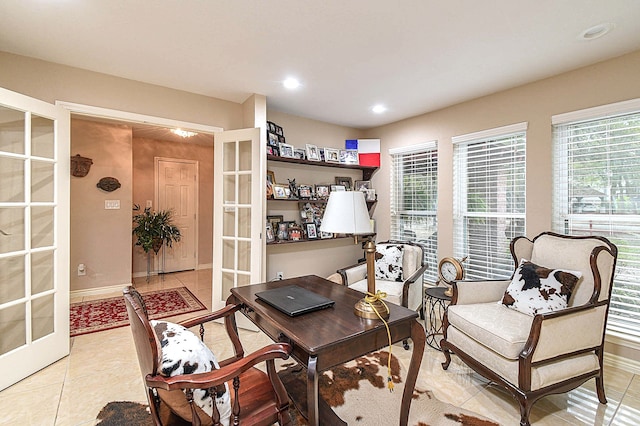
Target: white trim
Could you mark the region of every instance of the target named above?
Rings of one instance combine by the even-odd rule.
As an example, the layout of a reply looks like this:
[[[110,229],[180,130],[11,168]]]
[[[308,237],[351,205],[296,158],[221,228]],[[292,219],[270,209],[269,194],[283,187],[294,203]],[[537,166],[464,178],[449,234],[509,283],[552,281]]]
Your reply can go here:
[[[213,264],[211,263],[207,263],[209,264],[200,264],[197,266],[197,270],[213,269]]]
[[[214,133],[223,131],[224,129],[219,127],[164,118],[123,111],[104,108],[62,101],[57,101],[54,103],[68,110],[72,113],[89,116],[119,120],[123,121],[162,126],[180,128],[184,130],[191,130],[199,132]]]
[[[133,285],[132,283],[124,283],[126,284],[121,284],[109,286],[80,290],[74,290],[70,292],[70,297],[73,298],[87,297],[117,292],[121,292],[125,287]],[[146,273],[142,275],[146,277]]]
[[[640,111],[640,98],[638,98],[629,100],[580,110],[554,115],[552,117],[552,125],[556,125],[593,119],[602,118],[608,116],[636,112]]]
[[[635,360],[610,353],[605,351],[604,356],[604,364],[613,367],[621,369],[636,374],[640,374],[640,362]]]
[[[605,337],[605,341],[616,345],[621,346],[640,352],[640,341],[637,337],[630,335],[618,332],[607,330]]]
[[[403,154],[407,154],[414,153],[437,148],[437,140],[433,140],[435,141],[431,141],[410,146],[406,147],[393,148],[389,149],[389,154],[392,155]]]
[[[514,133],[523,132],[528,129],[528,122],[520,122],[522,123],[517,123],[500,127],[480,131],[452,137],[452,143],[455,144],[474,140],[478,140],[507,135]]]

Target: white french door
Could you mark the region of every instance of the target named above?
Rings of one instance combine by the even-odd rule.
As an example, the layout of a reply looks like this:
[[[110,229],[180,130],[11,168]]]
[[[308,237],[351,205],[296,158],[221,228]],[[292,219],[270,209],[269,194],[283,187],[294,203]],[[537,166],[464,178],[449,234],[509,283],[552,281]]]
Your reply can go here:
[[[0,391],[65,356],[69,354],[69,165],[70,161],[69,144],[70,114],[66,109],[0,88],[0,371]]]
[[[260,128],[220,132],[214,135],[214,236],[213,259],[213,310],[223,307],[232,288],[264,281],[262,231],[264,227],[264,205],[266,178],[266,153],[260,141]],[[238,317],[239,325],[243,326],[242,320]]]

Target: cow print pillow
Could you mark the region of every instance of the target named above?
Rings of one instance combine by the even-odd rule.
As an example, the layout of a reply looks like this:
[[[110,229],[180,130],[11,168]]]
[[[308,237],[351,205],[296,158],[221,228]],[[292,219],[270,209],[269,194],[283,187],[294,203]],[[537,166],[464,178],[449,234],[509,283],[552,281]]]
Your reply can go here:
[[[403,278],[403,246],[401,245],[383,244],[376,247],[375,260],[375,275],[376,279],[391,281],[402,282]]]
[[[161,363],[159,367],[159,373],[167,378],[179,375],[201,373],[219,369],[219,365],[213,352],[192,332],[180,325],[165,321],[151,320],[151,325],[161,344]],[[211,389],[199,389],[193,391],[193,398],[197,405],[211,417],[213,410],[213,396],[215,396],[216,403],[220,416],[220,420],[223,425],[228,425],[231,412],[230,394],[226,383],[215,388],[215,393],[212,397]]]
[[[567,308],[572,292],[583,273],[575,271],[554,270],[539,266],[529,261],[522,259],[518,268],[502,299],[501,303],[512,309],[533,316],[539,313],[551,312]]]

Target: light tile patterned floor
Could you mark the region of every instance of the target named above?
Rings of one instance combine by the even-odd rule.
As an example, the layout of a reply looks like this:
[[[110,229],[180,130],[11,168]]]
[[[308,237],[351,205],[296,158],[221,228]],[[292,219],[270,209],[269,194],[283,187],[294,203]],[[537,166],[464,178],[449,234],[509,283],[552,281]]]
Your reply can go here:
[[[147,403],[129,328],[124,327],[72,338],[70,355],[0,393],[0,425],[94,425],[96,414],[109,401],[135,401]],[[531,420],[534,425],[623,425],[635,426],[640,424],[640,376],[618,368],[607,366],[605,370],[605,385],[608,405],[598,403],[593,379],[570,393],[545,397],[534,405]],[[442,354],[428,347],[425,351],[418,385],[431,389],[438,399],[469,409],[505,425],[518,425],[519,411],[515,402],[507,393],[483,379],[455,358],[448,371],[443,371],[440,364],[443,360]],[[211,307],[211,269],[170,274],[152,278],[148,284],[144,278],[135,280],[135,285],[142,292],[150,290],[186,286],[207,306]],[[206,342],[223,358],[233,353],[221,325],[213,324],[207,327]],[[247,352],[271,342],[264,334],[241,330],[241,338]],[[398,345],[393,352],[403,357],[405,351]],[[185,314],[172,320],[187,318],[195,314]],[[120,294],[100,296],[107,297]]]

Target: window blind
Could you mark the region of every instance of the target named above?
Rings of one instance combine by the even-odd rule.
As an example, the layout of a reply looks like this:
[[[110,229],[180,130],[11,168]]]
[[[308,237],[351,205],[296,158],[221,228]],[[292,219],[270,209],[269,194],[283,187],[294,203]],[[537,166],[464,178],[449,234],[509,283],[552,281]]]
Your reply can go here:
[[[510,239],[525,233],[525,161],[526,123],[520,124],[478,133],[477,137],[466,135],[454,138],[454,257],[459,258],[469,256],[465,264],[466,279],[493,279],[508,278],[513,272],[514,266],[510,251]]]
[[[608,330],[633,340],[640,341],[640,246],[640,106],[636,103],[637,111],[620,113],[609,111],[609,115],[589,118],[577,113],[578,120],[571,122],[562,122],[554,125],[554,186],[553,227],[557,232],[574,235],[597,235],[604,236],[617,245],[619,251],[607,326]]]
[[[425,273],[425,278],[434,281],[437,277],[437,176],[438,162],[437,145],[435,141],[417,146],[390,151],[392,160],[391,175],[391,239],[418,242],[424,248],[425,263],[428,267]]]

